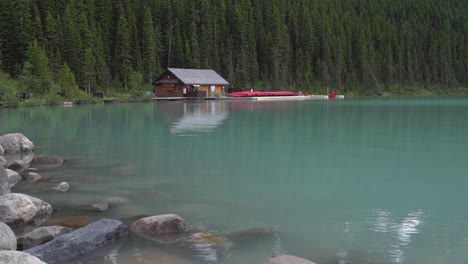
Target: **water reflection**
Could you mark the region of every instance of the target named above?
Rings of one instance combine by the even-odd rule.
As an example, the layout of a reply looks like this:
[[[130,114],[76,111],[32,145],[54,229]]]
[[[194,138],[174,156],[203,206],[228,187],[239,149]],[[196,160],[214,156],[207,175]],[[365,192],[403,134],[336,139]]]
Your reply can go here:
[[[164,114],[166,119],[169,118],[170,126],[170,131],[172,134],[183,135],[190,135],[190,132],[210,132],[221,126],[228,117],[228,113],[227,106],[225,101],[205,101],[201,102],[164,102],[158,103],[156,107],[158,112]]]
[[[408,213],[401,221],[395,220],[395,218],[390,211],[383,209],[376,209],[372,211],[371,224],[371,230],[380,233],[389,233],[397,240],[392,242],[389,248],[388,253],[392,263],[405,263],[405,250],[411,242],[414,235],[421,232],[420,227],[424,222],[424,219],[428,216],[422,210],[418,210]]]

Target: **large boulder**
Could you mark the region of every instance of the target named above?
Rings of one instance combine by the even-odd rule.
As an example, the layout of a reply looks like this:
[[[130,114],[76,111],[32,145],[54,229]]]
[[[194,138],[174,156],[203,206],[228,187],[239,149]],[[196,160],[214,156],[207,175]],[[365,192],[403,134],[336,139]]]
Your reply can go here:
[[[19,133],[12,133],[10,134],[6,134],[2,136],[0,136],[0,144],[3,148],[5,153],[31,152],[34,150],[34,144],[26,137],[23,134]]]
[[[272,257],[267,260],[264,264],[315,264],[315,263],[305,259],[290,255],[281,255],[273,257]]]
[[[34,223],[35,226],[38,226],[42,224],[47,221],[47,220],[52,214],[53,210],[52,206],[48,203],[38,198],[23,194],[25,196],[30,199],[36,208],[36,213],[34,217],[32,218],[30,222]]]
[[[37,209],[33,202],[26,196],[22,194],[16,193],[12,193],[0,196],[0,222],[3,222],[11,226],[19,225],[27,223],[33,219],[36,214]]]
[[[179,240],[178,234],[184,233],[189,231],[189,227],[185,221],[179,216],[174,214],[167,214],[163,215],[159,215],[147,217],[136,221],[132,224],[131,229],[133,232],[146,238],[154,240],[165,243],[171,243],[175,242]]]
[[[17,243],[15,235],[9,226],[1,222],[0,223],[0,250],[16,250],[17,248]]]
[[[121,238],[126,238],[128,234],[128,227],[118,220],[102,219],[101,220],[67,234],[62,235],[46,243],[24,251],[25,252],[35,256],[49,264],[62,263],[68,263],[93,251]]]
[[[57,237],[64,234],[72,232],[74,230],[71,228],[59,226],[45,226],[41,227],[35,229],[21,237],[18,238],[18,247],[22,250],[28,249],[45,243],[52,240]]]
[[[17,264],[47,264],[36,257],[24,252],[17,251],[1,250],[0,251],[0,263]]]

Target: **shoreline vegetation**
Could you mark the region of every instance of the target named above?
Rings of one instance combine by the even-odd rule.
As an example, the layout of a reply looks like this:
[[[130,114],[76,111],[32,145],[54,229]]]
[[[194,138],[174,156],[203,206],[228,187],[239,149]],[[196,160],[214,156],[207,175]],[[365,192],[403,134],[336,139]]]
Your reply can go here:
[[[63,105],[67,102],[74,104],[99,104],[103,103],[107,100],[114,100],[120,102],[149,102],[153,100],[152,91],[153,86],[145,85],[141,86],[131,91],[117,91],[114,89],[108,94],[102,92],[100,97],[85,92],[77,88],[74,92],[68,95],[63,95],[58,92],[54,93],[42,94],[24,93],[21,88],[25,84],[20,80],[16,80],[12,79],[5,73],[0,72],[0,108],[28,107],[29,106],[44,106]],[[438,86],[399,86],[395,85],[388,89],[384,90],[380,93],[376,90],[370,90],[365,94],[361,94],[357,92],[350,92],[344,93],[339,89],[337,90],[338,94],[344,94],[346,98],[361,97],[386,96],[416,96],[420,97],[429,96],[468,96],[468,87],[460,86],[448,89]],[[317,89],[307,88],[293,88],[288,90],[296,90],[313,94],[315,89],[320,94],[327,94],[327,87],[321,87]]]

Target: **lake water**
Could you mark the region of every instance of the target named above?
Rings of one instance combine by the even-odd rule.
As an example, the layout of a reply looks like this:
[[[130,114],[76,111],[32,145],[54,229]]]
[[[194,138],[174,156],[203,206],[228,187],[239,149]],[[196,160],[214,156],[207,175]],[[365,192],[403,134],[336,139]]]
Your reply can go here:
[[[228,237],[234,232],[251,228],[271,228],[271,233],[238,237],[217,248],[182,244],[168,245],[131,236],[126,242],[112,245],[76,263],[217,263],[236,264],[263,263],[270,255],[286,253],[310,259],[318,264],[345,263],[396,263],[455,264],[468,262],[468,98],[371,98],[328,101],[254,102],[248,101],[158,102],[152,103],[9,109],[0,110],[0,133],[22,132],[36,144],[36,155],[58,155],[67,160],[61,167],[38,172],[45,178],[33,184],[23,181],[12,191],[29,193],[51,203],[56,210],[54,217],[73,216],[88,216],[95,220],[103,217],[120,219],[141,215],[176,213],[182,217],[197,231]],[[109,211],[98,213],[79,210],[77,206],[106,200],[114,202]],[[62,193],[49,189],[61,181],[70,182],[69,192]]]

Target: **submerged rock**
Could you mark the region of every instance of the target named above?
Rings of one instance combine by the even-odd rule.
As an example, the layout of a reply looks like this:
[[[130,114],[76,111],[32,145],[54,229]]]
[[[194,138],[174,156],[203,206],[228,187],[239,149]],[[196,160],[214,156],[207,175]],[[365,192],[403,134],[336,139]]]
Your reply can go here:
[[[29,182],[33,183],[41,179],[43,177],[39,174],[34,172],[29,172],[26,177],[26,178]]]
[[[1,196],[0,197],[0,222],[3,222],[11,226],[21,225],[27,223],[33,219],[36,214],[37,209],[33,202],[25,195],[16,193],[11,193]]]
[[[8,169],[12,170],[16,172],[21,172],[25,169],[27,168],[28,164],[24,161],[20,159],[16,160],[12,163],[13,164],[8,165]]]
[[[176,242],[182,237],[179,235],[189,231],[189,227],[185,221],[179,216],[174,214],[166,214],[164,215],[159,215],[143,218],[133,223],[130,229],[135,233],[143,237],[164,243],[172,243]]]
[[[277,256],[269,258],[264,264],[315,264],[315,263],[305,259],[290,255],[279,255],[281,256]]]
[[[113,197],[108,197],[103,200],[108,203],[108,204],[112,206],[116,205],[120,205],[129,203],[129,199],[125,197],[119,196],[111,196]]]
[[[53,217],[48,219],[45,224],[48,225],[56,225],[68,227],[73,228],[80,228],[85,226],[88,225],[93,222],[92,218],[88,216],[70,216],[66,217],[61,217],[57,218]]]
[[[45,243],[51,240],[60,235],[68,233],[74,230],[71,228],[59,226],[46,226],[40,227],[35,229],[28,233],[18,239],[18,248],[22,250],[28,249]]]
[[[92,252],[112,242],[122,238],[126,238],[128,234],[128,227],[118,220],[102,219],[101,220],[69,233],[60,236],[46,243],[27,250],[24,252],[31,254],[48,263],[48,264],[63,263],[68,263],[76,259]]]
[[[53,167],[57,167],[63,164],[64,160],[60,157],[56,156],[35,156],[33,160],[32,159],[32,164],[33,166],[42,167],[52,168]]]
[[[26,137],[23,134],[19,133],[12,133],[10,134],[6,134],[2,136],[0,136],[0,144],[3,148],[5,153],[29,152],[31,152],[34,150],[34,144]]]
[[[17,248],[17,244],[15,235],[10,227],[2,222],[0,222],[0,250],[16,250]]]
[[[24,252],[17,251],[1,250],[0,251],[0,263],[17,264],[47,264],[36,257]]]
[[[57,185],[57,186],[51,188],[62,192],[65,192],[69,190],[70,186],[67,182],[62,182]]]
[[[90,211],[94,211],[98,212],[107,211],[109,208],[109,204],[106,202],[99,202],[101,203],[97,203],[90,205],[80,205],[76,207],[80,210]]]
[[[203,244],[215,247],[223,247],[227,245],[228,241],[227,239],[218,235],[209,233],[194,233],[185,239],[185,243],[186,242],[194,244]]]

